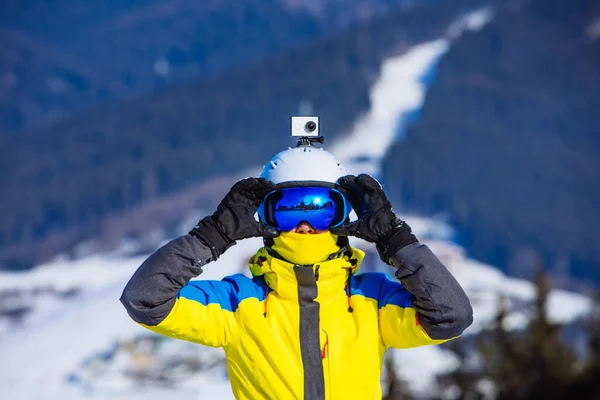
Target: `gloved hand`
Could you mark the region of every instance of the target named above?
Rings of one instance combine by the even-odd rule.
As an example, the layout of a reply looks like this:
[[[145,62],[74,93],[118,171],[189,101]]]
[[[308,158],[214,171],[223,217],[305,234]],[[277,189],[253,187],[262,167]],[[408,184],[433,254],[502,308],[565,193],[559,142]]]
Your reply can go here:
[[[237,182],[222,201],[213,215],[205,217],[188,233],[196,237],[211,249],[213,261],[239,240],[252,237],[261,237],[271,238],[279,235],[278,231],[255,220],[254,215],[266,195],[275,189],[275,184],[264,178],[247,178]]]
[[[355,236],[367,241],[376,243],[379,254],[382,260],[391,265],[390,259],[398,250],[407,245],[418,241],[407,224],[396,216],[379,182],[367,174],[361,174],[356,177],[352,175],[348,175],[339,179],[336,186],[346,197],[351,204],[359,219],[355,221],[346,223],[336,228],[331,229],[332,233],[343,236]]]

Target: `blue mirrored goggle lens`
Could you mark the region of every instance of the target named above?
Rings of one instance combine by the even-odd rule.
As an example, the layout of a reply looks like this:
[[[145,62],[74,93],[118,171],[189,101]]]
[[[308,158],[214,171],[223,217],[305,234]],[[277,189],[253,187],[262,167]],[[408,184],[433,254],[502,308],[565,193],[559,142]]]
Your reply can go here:
[[[350,207],[343,195],[338,190],[322,187],[295,187],[291,188],[279,189],[266,196],[258,213],[265,224],[283,231],[290,231],[297,227],[300,222],[305,221],[318,230],[326,230],[339,225],[344,222],[350,211]]]

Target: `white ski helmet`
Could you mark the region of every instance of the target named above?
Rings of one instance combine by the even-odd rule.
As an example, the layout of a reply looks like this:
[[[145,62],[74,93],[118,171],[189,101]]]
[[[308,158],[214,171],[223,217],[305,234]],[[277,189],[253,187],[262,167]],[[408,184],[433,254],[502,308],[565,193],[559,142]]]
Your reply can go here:
[[[335,183],[339,178],[348,174],[347,169],[330,153],[320,148],[309,146],[299,146],[294,148],[290,148],[275,155],[264,167],[260,176],[278,184],[286,182],[317,181],[329,183]]]

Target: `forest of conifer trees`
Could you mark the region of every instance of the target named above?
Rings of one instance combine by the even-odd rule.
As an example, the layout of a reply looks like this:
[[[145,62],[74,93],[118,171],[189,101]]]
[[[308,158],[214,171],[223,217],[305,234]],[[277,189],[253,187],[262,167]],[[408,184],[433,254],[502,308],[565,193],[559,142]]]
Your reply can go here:
[[[553,399],[578,399],[593,400],[600,399],[600,301],[600,297],[596,298],[594,309],[588,317],[568,326],[552,322],[547,309],[547,302],[551,287],[550,279],[545,272],[538,272],[535,277],[536,297],[532,304],[516,305],[512,307],[528,307],[530,320],[523,330],[509,330],[506,326],[506,318],[510,311],[508,299],[502,297],[498,298],[499,305],[494,324],[475,337],[467,335],[442,345],[454,353],[460,361],[460,368],[437,378],[438,388],[435,399],[477,400],[490,399],[506,400]],[[401,376],[394,372],[396,369],[391,358],[386,361],[385,400],[407,400],[414,399]]]

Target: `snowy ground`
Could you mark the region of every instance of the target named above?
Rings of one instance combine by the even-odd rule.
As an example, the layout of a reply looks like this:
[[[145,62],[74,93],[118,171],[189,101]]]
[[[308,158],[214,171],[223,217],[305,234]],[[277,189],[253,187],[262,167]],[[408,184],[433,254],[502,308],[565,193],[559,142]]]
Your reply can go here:
[[[71,299],[60,300],[56,299],[36,298],[34,309],[16,330],[4,334],[0,342],[0,351],[2,362],[0,369],[0,399],[54,399],[81,398],[84,394],[89,398],[136,398],[138,388],[137,383],[123,374],[126,368],[132,368],[133,360],[118,360],[122,366],[88,365],[87,360],[98,354],[106,353],[118,341],[128,341],[138,335],[144,335],[148,332],[131,321],[118,300],[124,285],[145,257],[133,258],[116,258],[104,256],[92,256],[72,261],[59,261],[40,267],[28,274],[14,274],[4,273],[0,275],[1,286],[10,285],[24,289],[43,286],[67,287],[71,285],[80,289],[80,294]],[[177,385],[177,394],[189,398],[232,398],[225,374],[224,367],[192,376]],[[261,240],[247,240],[232,249],[206,271],[203,279],[219,279],[223,276],[243,270],[249,257],[261,244]],[[139,398],[150,399],[164,399],[166,388],[151,387],[142,391]],[[79,371],[80,375],[76,382],[70,383],[68,378]],[[199,353],[213,350],[192,346]]]
[[[39,268],[26,276],[22,275],[16,281],[14,274],[3,273],[0,277],[3,286],[8,283],[24,288],[40,286],[77,287],[81,291],[71,299],[36,298],[34,309],[16,330],[3,334],[0,343],[1,364],[0,369],[0,398],[19,399],[91,398],[96,399],[164,399],[165,395],[189,398],[231,398],[224,365],[195,373],[177,381],[173,388],[159,385],[143,385],[127,376],[137,367],[133,355],[122,352],[107,362],[102,362],[102,357],[120,341],[124,343],[148,332],[130,320],[118,299],[127,280],[145,257],[119,258],[104,256],[91,256],[80,260],[56,262]],[[527,319],[526,311],[518,305],[531,300],[535,294],[531,283],[507,277],[497,269],[464,257],[462,249],[446,241],[432,240],[427,242],[452,271],[466,290],[473,303],[475,321],[466,334],[475,333],[489,325],[496,312],[498,295],[505,295],[515,306],[508,319],[513,329],[524,325]],[[451,353],[438,347],[425,347],[416,349],[394,351],[401,374],[415,392],[425,393],[432,388],[435,374],[456,368],[457,362]],[[218,262],[206,268],[202,279],[219,279],[225,275],[247,270],[246,261],[262,243],[259,239],[245,240],[228,251]],[[554,290],[549,299],[549,313],[556,321],[567,322],[585,314],[591,307],[591,301],[582,295]],[[172,340],[175,344],[171,346],[171,352],[196,353],[198,358],[210,356],[222,357],[220,351]],[[419,222],[415,219],[416,235],[426,236],[426,231],[419,231]],[[163,350],[160,356],[164,362],[167,356]]]
[[[129,249],[135,249],[135,244],[129,243],[113,253],[89,255],[76,260],[60,259],[25,273],[0,273],[0,309],[32,309],[17,325],[11,318],[0,318],[0,399],[136,399],[193,398],[232,399],[221,351],[170,339],[152,344],[138,340],[149,333],[131,321],[118,300],[126,282],[145,257],[128,257]],[[353,130],[344,140],[328,148],[348,166],[351,172],[368,172],[378,176],[381,160],[390,145],[400,136],[413,115],[422,105],[427,87],[427,79],[456,36],[466,29],[477,29],[493,16],[489,9],[482,9],[453,24],[445,38],[413,47],[407,53],[384,62],[380,79],[374,84],[371,94],[372,110],[358,119]],[[506,296],[513,307],[508,319],[511,328],[522,328],[528,317],[523,303],[531,300],[535,292],[531,283],[507,277],[497,269],[465,257],[465,250],[452,243],[452,228],[442,221],[421,217],[402,215],[413,228],[417,236],[429,244],[462,284],[473,302],[475,322],[465,333],[474,334],[489,325],[495,314],[499,295]],[[400,372],[415,393],[423,395],[435,389],[434,374],[454,369],[458,362],[450,353],[437,346],[394,352]],[[259,238],[241,242],[230,250],[216,263],[207,267],[201,279],[219,279],[226,275],[247,270],[246,261],[262,243]],[[575,293],[552,291],[549,301],[549,313],[556,321],[569,322],[589,312],[591,300]],[[161,383],[148,383],[148,376],[174,378]],[[371,251],[373,247],[356,239],[353,245]],[[390,268],[375,260],[370,269]],[[189,355],[190,361],[176,359],[179,354]],[[157,232],[157,247],[162,236]],[[215,366],[203,369],[213,362]]]

